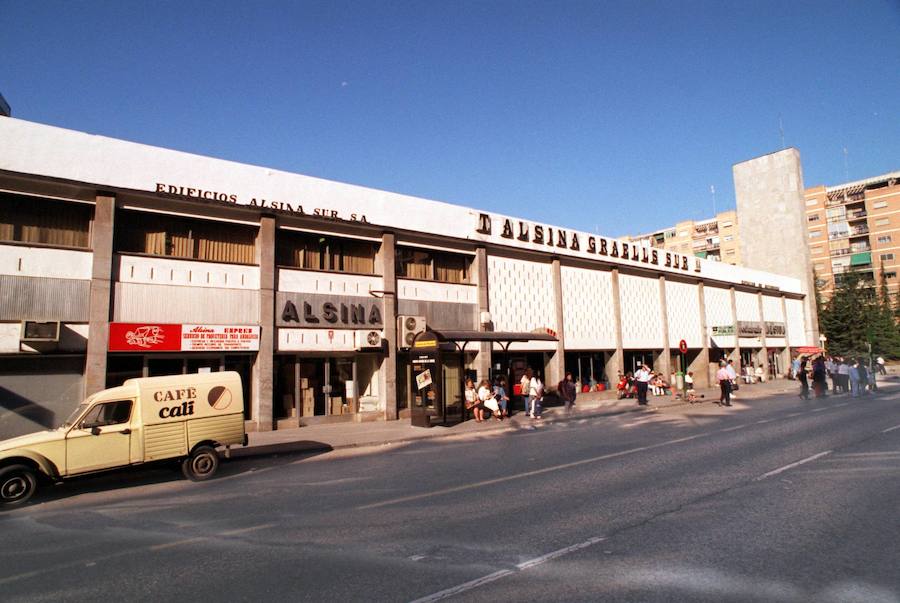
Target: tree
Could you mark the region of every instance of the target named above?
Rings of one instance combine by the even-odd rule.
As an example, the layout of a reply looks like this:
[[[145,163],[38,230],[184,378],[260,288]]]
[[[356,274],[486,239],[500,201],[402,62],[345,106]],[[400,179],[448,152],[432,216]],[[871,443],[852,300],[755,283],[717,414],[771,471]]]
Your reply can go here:
[[[820,326],[828,341],[828,349],[831,354],[843,356],[865,356],[868,352],[868,344],[871,344],[873,353],[891,358],[900,358],[900,329],[891,306],[886,287],[876,295],[875,288],[855,272],[843,273],[837,280],[834,293],[824,305],[820,318]]]

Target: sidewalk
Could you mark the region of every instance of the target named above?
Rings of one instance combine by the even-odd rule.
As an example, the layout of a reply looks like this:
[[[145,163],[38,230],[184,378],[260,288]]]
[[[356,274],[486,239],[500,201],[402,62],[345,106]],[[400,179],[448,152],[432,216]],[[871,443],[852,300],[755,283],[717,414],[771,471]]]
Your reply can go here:
[[[442,438],[458,438],[481,434],[532,429],[537,425],[598,416],[612,416],[626,413],[651,412],[656,409],[689,404],[671,396],[649,396],[649,407],[640,407],[634,399],[617,400],[613,391],[579,394],[574,412],[567,415],[563,406],[545,407],[542,421],[534,421],[520,411],[504,421],[491,420],[481,423],[470,420],[453,426],[424,428],[411,426],[409,420],[335,423],[264,432],[250,432],[248,446],[231,450],[233,458],[282,453],[317,452],[358,447],[376,446]],[[781,394],[799,392],[799,382],[784,379],[771,382],[742,386],[736,394],[741,401]],[[698,396],[705,396],[698,402],[707,404],[718,400],[719,388],[697,389]]]

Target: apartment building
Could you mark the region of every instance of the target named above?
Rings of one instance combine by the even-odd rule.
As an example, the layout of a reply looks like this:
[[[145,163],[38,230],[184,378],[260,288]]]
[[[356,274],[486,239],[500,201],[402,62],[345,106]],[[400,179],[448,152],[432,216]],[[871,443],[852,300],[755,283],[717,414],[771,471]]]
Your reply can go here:
[[[717,214],[714,218],[696,221],[692,220],[682,221],[673,226],[648,234],[622,237],[624,241],[680,253],[687,255],[736,265],[740,263],[740,256],[737,215],[735,209]]]
[[[830,186],[822,185],[805,189],[806,218],[811,259],[817,282],[817,286],[825,298],[829,297],[845,275],[854,272],[879,287],[882,282],[882,274],[891,295],[895,294],[900,286],[897,275],[900,250],[900,170],[890,173],[862,180]]]

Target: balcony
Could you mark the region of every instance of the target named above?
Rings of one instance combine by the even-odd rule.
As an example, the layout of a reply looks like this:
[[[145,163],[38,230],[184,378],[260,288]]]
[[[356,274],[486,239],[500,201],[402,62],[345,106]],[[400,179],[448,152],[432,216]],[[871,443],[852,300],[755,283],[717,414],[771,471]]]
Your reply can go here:
[[[859,210],[857,211],[847,212],[847,220],[853,221],[866,218],[868,214],[865,210]]]
[[[830,257],[837,257],[854,253],[850,248],[842,248],[840,249],[836,249],[830,250]]]
[[[718,233],[718,224],[710,224],[708,225],[694,226],[694,234],[714,234]]]
[[[857,236],[866,235],[869,233],[869,227],[866,225],[862,226],[858,226],[850,229],[850,234],[849,236],[853,237]]]

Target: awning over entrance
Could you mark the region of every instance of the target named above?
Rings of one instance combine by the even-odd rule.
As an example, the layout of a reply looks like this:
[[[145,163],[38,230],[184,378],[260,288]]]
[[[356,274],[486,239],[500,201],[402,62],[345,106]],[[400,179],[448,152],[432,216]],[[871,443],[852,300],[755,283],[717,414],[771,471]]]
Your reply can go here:
[[[484,342],[499,343],[505,352],[511,343],[517,342],[538,341],[559,341],[555,335],[545,332],[521,332],[458,330],[430,330],[440,341],[454,343],[463,352],[468,342]]]
[[[824,353],[824,350],[822,348],[814,346],[800,346],[793,349],[800,354],[813,354]]]

